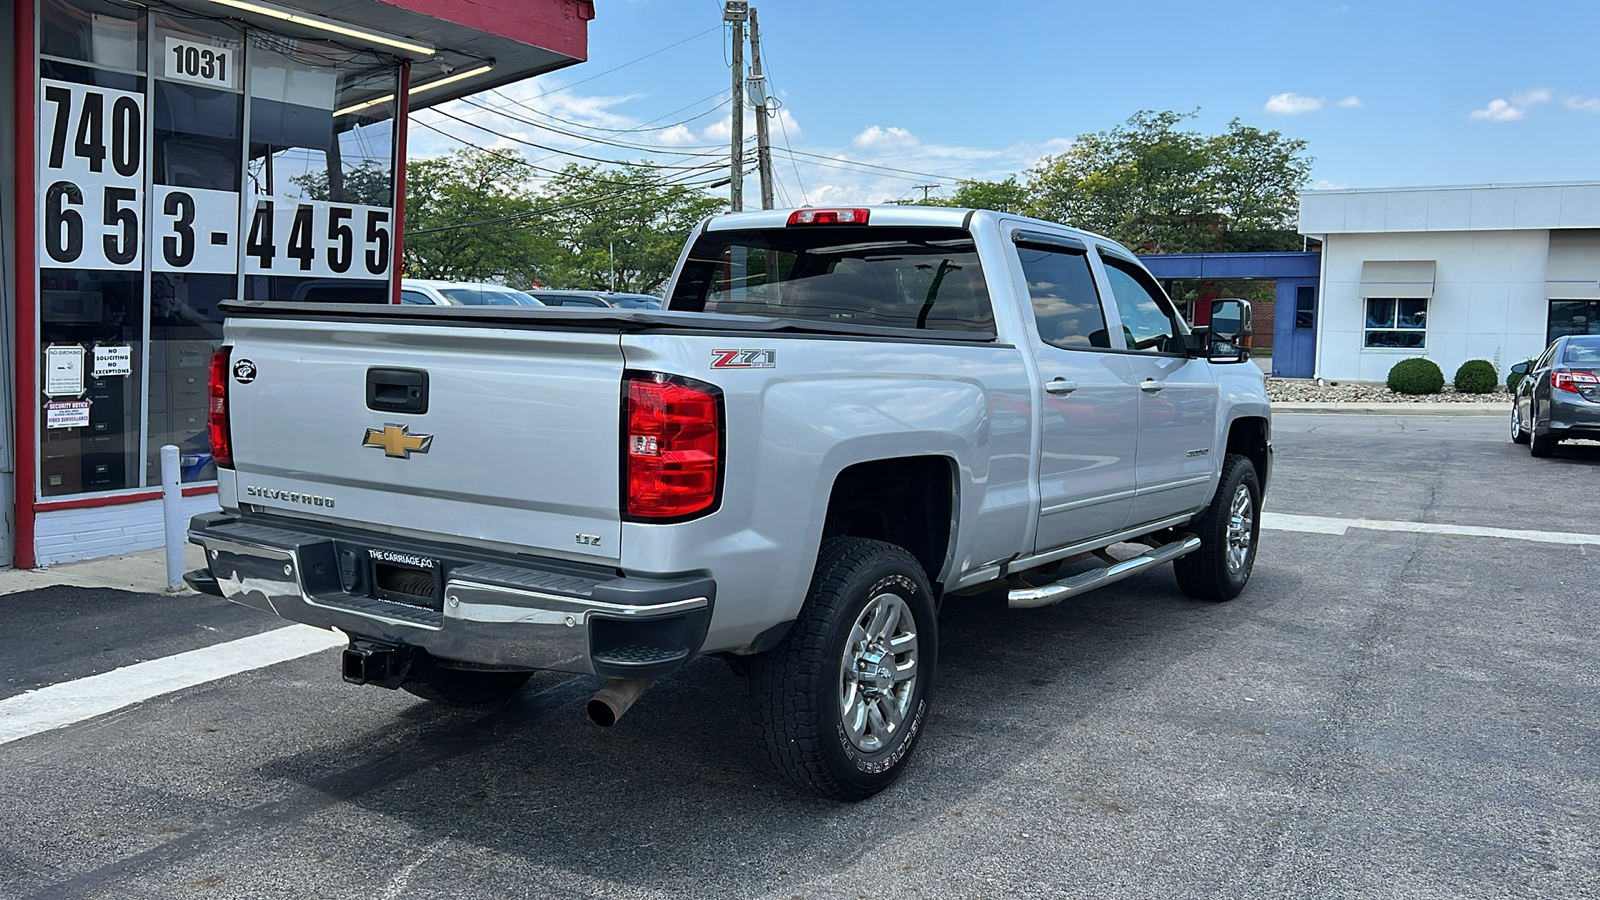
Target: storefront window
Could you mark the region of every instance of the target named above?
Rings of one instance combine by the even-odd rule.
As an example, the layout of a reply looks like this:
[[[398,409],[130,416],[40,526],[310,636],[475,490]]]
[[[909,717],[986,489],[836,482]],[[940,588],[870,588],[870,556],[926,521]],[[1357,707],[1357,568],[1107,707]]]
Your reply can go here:
[[[41,5],[41,50],[78,63],[42,58],[39,91],[39,290],[41,490],[43,497],[123,489],[139,485],[142,365],[144,356],[144,215],[146,80],[143,75],[144,12],[107,3],[67,4],[47,1]]]
[[[161,445],[178,445],[184,482],[214,480],[205,427],[209,360],[222,335],[219,303],[235,298],[388,300],[392,264],[394,120],[399,60],[315,40],[287,38],[172,9],[150,11],[111,0],[41,0],[38,155],[39,411],[41,496],[56,497],[157,486]]]
[[[1547,344],[1563,336],[1600,334],[1600,301],[1586,300],[1551,300],[1547,334]]]
[[[150,209],[152,265],[145,485],[160,485],[159,447],[170,443],[180,447],[180,477],[187,482],[214,479],[206,429],[210,354],[221,341],[220,301],[238,298],[239,204],[243,151],[242,36],[227,24],[157,14],[154,21],[153,172]]]
[[[250,150],[248,189],[252,210],[246,233],[246,299],[387,302],[393,251],[393,119],[399,71],[383,57],[331,47],[306,47],[302,42],[260,41],[253,49],[250,76]]]

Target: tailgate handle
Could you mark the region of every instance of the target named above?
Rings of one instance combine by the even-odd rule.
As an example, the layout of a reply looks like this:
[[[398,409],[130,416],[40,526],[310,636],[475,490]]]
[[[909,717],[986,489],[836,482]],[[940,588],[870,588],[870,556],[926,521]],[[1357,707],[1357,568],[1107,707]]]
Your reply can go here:
[[[426,413],[428,409],[428,373],[422,370],[383,368],[368,368],[366,382],[366,404],[369,409],[382,412]]]

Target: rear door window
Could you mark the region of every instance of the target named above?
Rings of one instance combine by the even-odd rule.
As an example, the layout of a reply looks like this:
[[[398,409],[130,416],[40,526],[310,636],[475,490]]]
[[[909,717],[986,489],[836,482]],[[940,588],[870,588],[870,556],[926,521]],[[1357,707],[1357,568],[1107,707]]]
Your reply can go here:
[[[1108,349],[1110,345],[1105,316],[1089,265],[1086,253],[1019,244],[1018,253],[1027,283],[1038,333],[1044,342],[1065,349]]]
[[[669,304],[672,310],[780,317],[918,330],[995,333],[994,318],[981,264],[970,233],[954,228],[847,226],[797,227],[703,233],[695,242]]]

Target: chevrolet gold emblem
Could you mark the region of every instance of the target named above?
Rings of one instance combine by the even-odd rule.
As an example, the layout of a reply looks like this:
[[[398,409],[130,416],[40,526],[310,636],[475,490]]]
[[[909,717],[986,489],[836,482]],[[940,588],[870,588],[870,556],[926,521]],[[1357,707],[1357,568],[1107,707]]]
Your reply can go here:
[[[387,424],[381,429],[368,428],[362,446],[383,449],[387,457],[409,459],[412,452],[428,453],[434,435],[416,434],[408,434],[409,426]]]

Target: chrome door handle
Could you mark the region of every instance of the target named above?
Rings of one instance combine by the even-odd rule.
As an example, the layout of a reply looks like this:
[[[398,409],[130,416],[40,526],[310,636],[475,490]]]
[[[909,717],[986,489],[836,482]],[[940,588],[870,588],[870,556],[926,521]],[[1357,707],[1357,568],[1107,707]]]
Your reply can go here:
[[[1062,378],[1056,378],[1046,383],[1045,389],[1048,393],[1057,394],[1069,394],[1077,390],[1078,386],[1076,382],[1068,381]]]
[[[1140,383],[1140,389],[1145,392],[1150,393],[1160,392],[1164,387],[1164,382],[1153,380],[1155,379],[1148,379]]]

